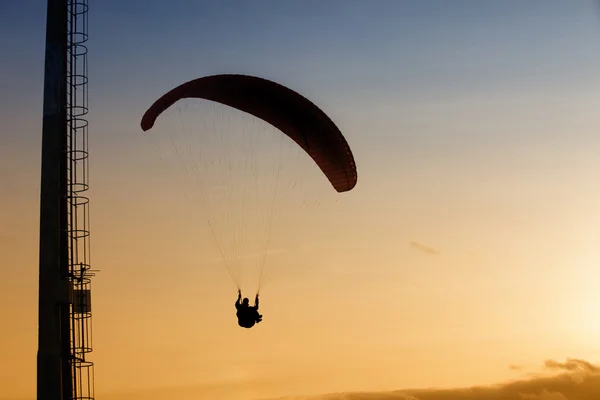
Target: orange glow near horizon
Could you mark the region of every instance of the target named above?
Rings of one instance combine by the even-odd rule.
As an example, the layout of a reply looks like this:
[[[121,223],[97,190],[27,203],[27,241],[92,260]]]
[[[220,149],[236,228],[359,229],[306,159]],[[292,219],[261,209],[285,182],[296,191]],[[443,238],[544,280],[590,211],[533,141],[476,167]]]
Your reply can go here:
[[[600,230],[591,221],[593,200],[600,195],[570,179],[568,175],[539,170],[535,184],[525,175],[510,177],[511,170],[497,170],[498,178],[487,176],[449,180],[458,173],[473,174],[478,171],[442,165],[439,160],[404,173],[404,188],[389,186],[389,176],[363,172],[356,188],[314,219],[321,228],[297,227],[308,234],[300,248],[273,255],[279,264],[274,279],[262,294],[263,323],[248,331],[236,326],[233,305],[236,290],[220,261],[206,225],[190,226],[192,208],[177,189],[167,189],[169,175],[138,175],[153,152],[149,145],[119,168],[117,155],[105,158],[107,170],[96,164],[93,191],[93,265],[102,271],[94,281],[94,357],[99,394],[108,397],[169,386],[200,395],[215,390],[226,398],[252,392],[258,397],[346,390],[380,390],[407,387],[453,386],[492,383],[515,375],[506,366],[516,363],[534,365],[546,357],[564,358],[577,355],[592,361],[597,326],[589,319],[595,310],[590,298],[595,292],[595,266],[600,257],[594,241]],[[18,331],[3,331],[2,352],[17,361],[1,375],[12,384],[14,396],[31,395],[35,369],[36,323],[36,254],[27,250],[37,242],[36,215],[10,212],[4,206],[2,218],[16,228],[3,239],[4,265],[22,265],[17,281],[3,272],[2,313]],[[27,198],[18,207],[36,207],[36,188],[32,185],[20,194]],[[433,247],[440,254],[431,254],[409,245],[415,240]],[[556,186],[568,187],[569,196],[554,191]],[[28,180],[35,181],[36,169],[27,170]],[[545,193],[554,193],[553,202],[544,203]],[[493,185],[506,188],[500,198]],[[22,357],[22,348],[30,348],[30,357]],[[375,187],[384,188],[385,196],[375,194]],[[292,390],[299,375],[304,383]]]

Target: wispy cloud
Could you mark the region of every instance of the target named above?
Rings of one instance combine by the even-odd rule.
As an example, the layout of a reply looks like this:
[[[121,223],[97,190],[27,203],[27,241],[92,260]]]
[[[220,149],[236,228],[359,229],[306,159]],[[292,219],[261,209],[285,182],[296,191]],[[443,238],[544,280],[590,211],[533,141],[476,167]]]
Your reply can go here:
[[[425,254],[432,255],[439,255],[440,253],[439,251],[414,241],[410,242],[410,247],[421,252]]]
[[[554,360],[545,360],[545,368],[555,370],[576,371],[583,372],[596,373],[600,372],[599,368],[584,360],[578,359],[567,359],[567,361],[563,363],[558,362]]]

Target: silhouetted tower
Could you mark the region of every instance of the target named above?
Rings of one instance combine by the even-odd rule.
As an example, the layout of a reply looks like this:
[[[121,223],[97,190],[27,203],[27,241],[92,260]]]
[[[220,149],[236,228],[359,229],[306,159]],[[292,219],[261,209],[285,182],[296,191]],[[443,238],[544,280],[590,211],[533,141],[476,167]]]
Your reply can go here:
[[[92,351],[91,320],[91,279],[94,275],[90,267],[89,223],[89,198],[85,195],[88,188],[88,148],[87,39],[87,0],[47,0],[47,15],[43,118],[40,217],[39,279],[39,319],[37,373],[37,400],[94,399],[93,363],[86,356]]]

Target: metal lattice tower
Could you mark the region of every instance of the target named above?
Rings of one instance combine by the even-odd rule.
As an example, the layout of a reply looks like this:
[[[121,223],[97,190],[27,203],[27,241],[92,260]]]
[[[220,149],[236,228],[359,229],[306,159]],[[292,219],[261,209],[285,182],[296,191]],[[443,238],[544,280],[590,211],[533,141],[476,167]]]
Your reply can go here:
[[[87,63],[88,19],[88,5],[86,0],[71,1],[68,5],[67,64],[67,108],[68,142],[67,146],[68,162],[68,182],[69,268],[73,291],[73,301],[71,309],[71,361],[73,384],[73,400],[94,400],[93,363],[86,357],[92,350],[91,297],[91,279],[95,274],[90,268],[90,260],[89,199],[86,195],[89,185],[88,119]]]
[[[39,305],[38,321],[37,400],[94,400],[93,363],[87,358],[92,349],[91,316],[91,282],[94,272],[90,267],[89,199],[86,195],[89,185],[87,62],[88,18],[87,0],[47,0],[47,16],[45,61],[40,212]]]

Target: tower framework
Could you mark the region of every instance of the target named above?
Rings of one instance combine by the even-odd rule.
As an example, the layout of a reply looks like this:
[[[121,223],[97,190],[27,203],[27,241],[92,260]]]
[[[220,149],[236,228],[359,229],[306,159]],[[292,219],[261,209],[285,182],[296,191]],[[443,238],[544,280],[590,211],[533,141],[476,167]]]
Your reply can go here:
[[[93,363],[87,357],[92,350],[91,309],[91,280],[94,275],[90,262],[89,198],[86,194],[89,188],[88,109],[87,75],[88,7],[87,0],[48,0],[47,17],[42,150],[40,226],[39,322],[38,343],[37,398],[41,400],[94,399]]]

